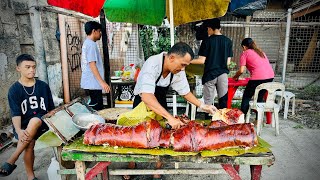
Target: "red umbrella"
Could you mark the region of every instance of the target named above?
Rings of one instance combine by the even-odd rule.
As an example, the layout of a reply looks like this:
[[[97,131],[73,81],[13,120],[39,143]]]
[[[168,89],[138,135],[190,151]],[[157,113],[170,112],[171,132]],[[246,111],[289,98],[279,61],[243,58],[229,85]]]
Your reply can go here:
[[[64,0],[47,0],[48,4],[53,6],[60,7],[66,9],[71,10],[85,14],[90,16],[95,17],[99,16],[101,10],[103,5],[106,0]]]

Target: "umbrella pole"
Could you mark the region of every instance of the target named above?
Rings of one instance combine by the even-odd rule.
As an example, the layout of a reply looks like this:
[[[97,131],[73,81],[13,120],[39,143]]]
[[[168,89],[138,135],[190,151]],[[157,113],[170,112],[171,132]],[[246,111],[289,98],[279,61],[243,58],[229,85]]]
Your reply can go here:
[[[174,24],[173,9],[173,0],[169,0],[169,6],[170,22],[170,33],[171,47],[174,45]]]

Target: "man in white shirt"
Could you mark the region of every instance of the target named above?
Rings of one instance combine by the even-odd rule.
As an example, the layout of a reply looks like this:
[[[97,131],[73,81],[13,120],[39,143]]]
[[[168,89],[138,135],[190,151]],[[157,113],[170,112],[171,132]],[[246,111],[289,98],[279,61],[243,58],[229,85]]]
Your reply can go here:
[[[146,105],[146,106],[156,113],[166,118],[173,129],[177,129],[184,123],[173,117],[167,110],[166,95],[170,85],[179,95],[184,97],[188,101],[200,108],[204,111],[210,114],[214,114],[216,108],[212,105],[205,105],[194,96],[190,91],[189,85],[186,76],[185,71],[185,67],[190,64],[191,60],[194,58],[194,54],[190,46],[183,42],[179,42],[170,49],[168,53],[163,52],[157,55],[151,56],[144,64],[139,74],[137,82],[134,90],[135,98],[133,107],[137,106],[142,100]]]
[[[168,124],[174,129],[180,128],[184,123],[170,114],[167,110],[166,96],[169,86],[188,101],[210,114],[214,114],[217,109],[212,105],[205,105],[194,96],[190,91],[189,84],[186,77],[185,68],[191,61],[194,57],[194,54],[190,46],[183,42],[179,42],[170,49],[168,53],[164,52],[150,57],[144,64],[139,74],[134,91],[135,97],[133,105],[133,108],[137,106],[142,100],[146,105],[146,106],[156,113],[162,116],[168,120]],[[128,166],[130,168],[135,168],[135,162],[130,162]],[[160,161],[155,164],[157,169],[161,168],[162,164]],[[153,179],[161,179],[160,174],[154,174]],[[124,179],[130,179],[130,176],[124,176]]]

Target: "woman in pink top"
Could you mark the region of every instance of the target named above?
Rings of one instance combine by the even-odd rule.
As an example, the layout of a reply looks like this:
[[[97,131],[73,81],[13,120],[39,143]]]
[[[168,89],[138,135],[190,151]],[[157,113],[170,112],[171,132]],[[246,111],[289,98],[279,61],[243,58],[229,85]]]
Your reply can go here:
[[[237,72],[233,79],[238,80],[239,76],[244,72],[246,67],[249,70],[251,77],[248,83],[244,92],[241,105],[241,109],[244,114],[247,114],[249,107],[249,102],[253,96],[256,88],[260,84],[268,82],[272,82],[274,77],[274,72],[270,63],[265,53],[259,48],[257,46],[254,41],[250,38],[246,38],[242,41],[241,45],[243,49],[243,53],[241,54],[240,61],[240,68]],[[258,102],[262,102],[265,91],[260,91],[258,98]]]

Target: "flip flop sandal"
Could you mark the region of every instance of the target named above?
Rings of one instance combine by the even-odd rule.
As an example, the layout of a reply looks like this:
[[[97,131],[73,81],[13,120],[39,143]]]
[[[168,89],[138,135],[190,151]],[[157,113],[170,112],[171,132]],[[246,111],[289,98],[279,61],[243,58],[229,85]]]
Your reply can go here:
[[[10,175],[14,170],[14,169],[18,166],[14,164],[12,165],[6,162],[0,167],[1,171],[0,172],[0,177],[2,177]]]

